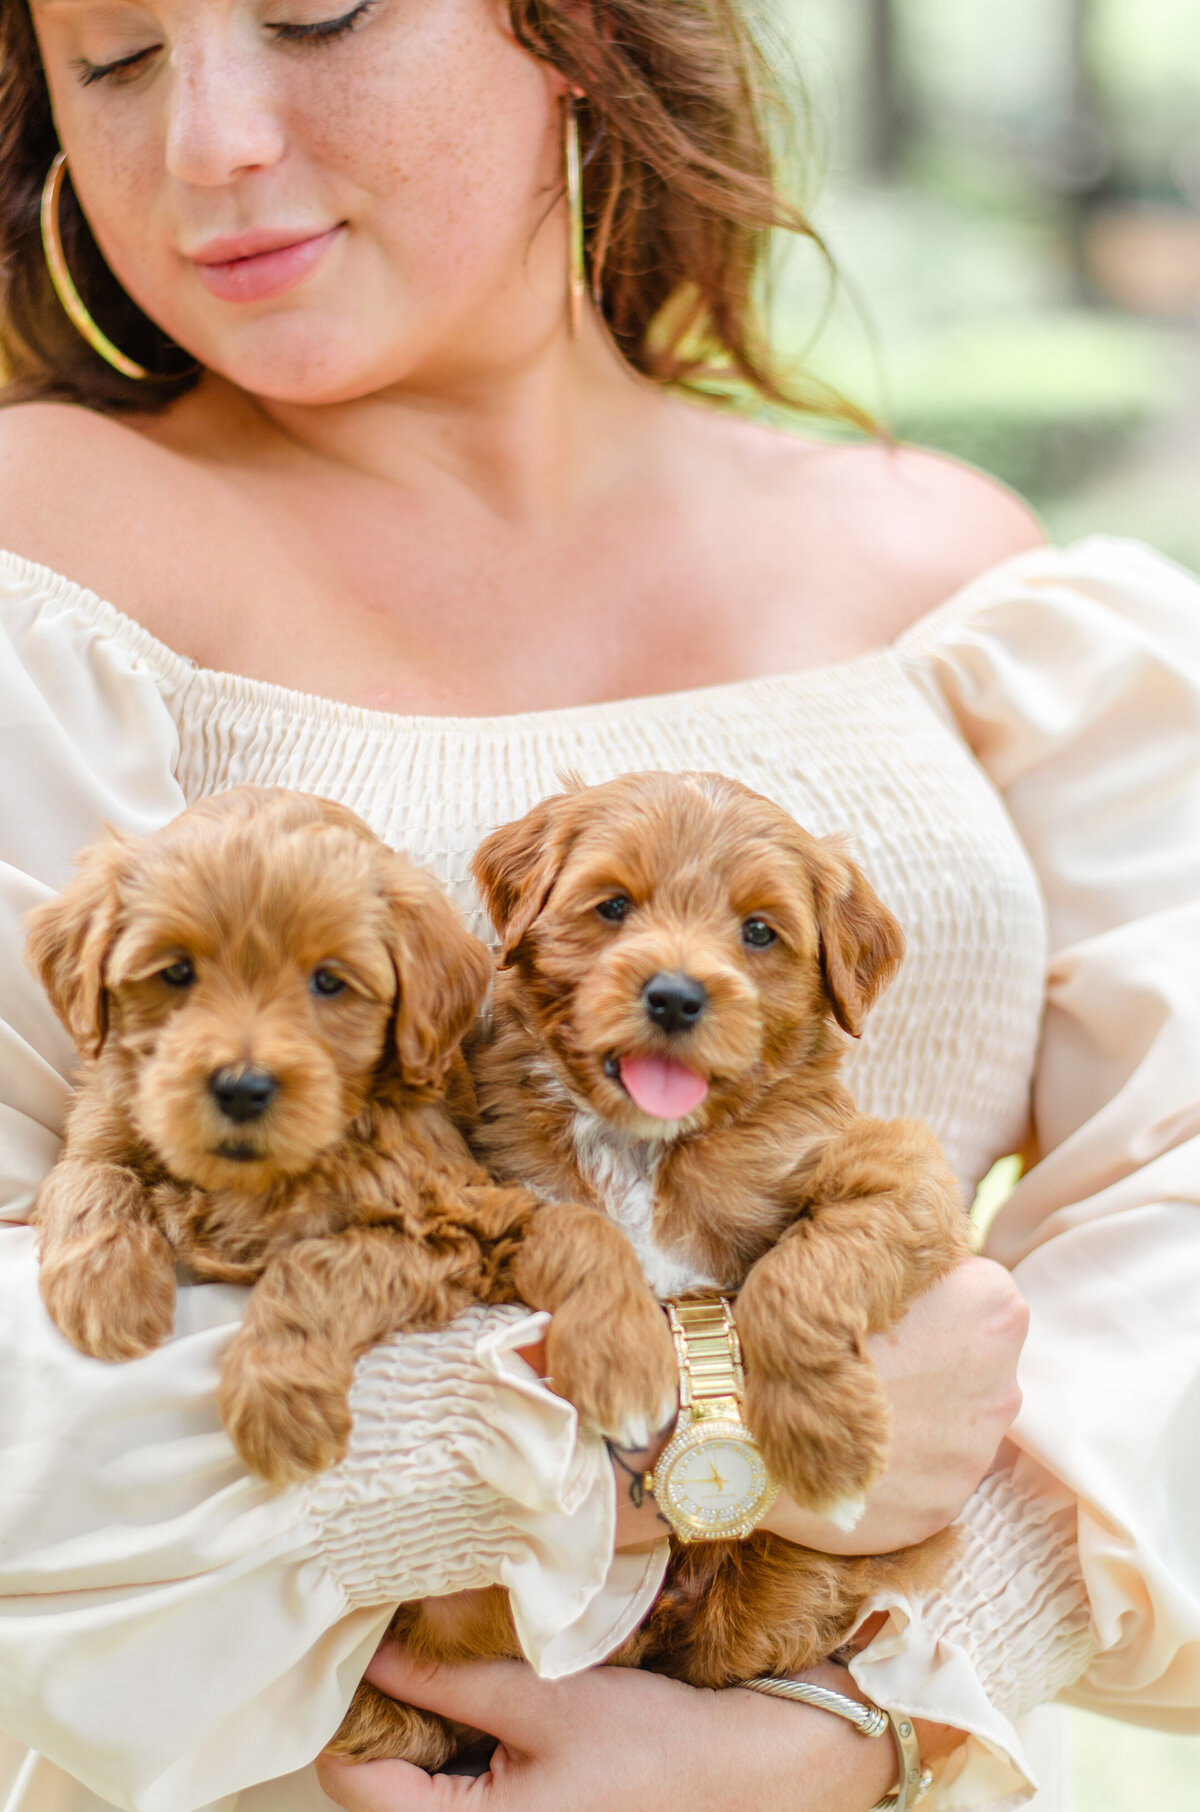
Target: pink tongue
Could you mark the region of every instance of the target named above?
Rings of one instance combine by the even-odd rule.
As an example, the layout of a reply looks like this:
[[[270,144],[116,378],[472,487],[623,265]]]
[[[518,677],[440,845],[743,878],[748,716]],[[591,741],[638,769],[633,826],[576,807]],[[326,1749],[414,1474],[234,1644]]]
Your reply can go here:
[[[708,1093],[708,1084],[705,1079],[681,1064],[651,1056],[623,1058],[618,1065],[621,1082],[636,1105],[647,1115],[666,1120],[683,1119],[698,1107]]]

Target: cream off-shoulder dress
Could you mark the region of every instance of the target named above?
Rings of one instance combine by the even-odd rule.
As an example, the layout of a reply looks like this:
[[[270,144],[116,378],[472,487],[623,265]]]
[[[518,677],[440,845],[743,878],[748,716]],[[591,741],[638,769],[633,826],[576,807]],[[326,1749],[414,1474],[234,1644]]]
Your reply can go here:
[[[172,1341],[138,1362],[109,1366],[77,1355],[41,1308],[27,1210],[57,1147],[74,1055],[22,959],[22,915],[70,876],[73,854],[107,823],[147,832],[202,795],[250,780],[339,798],[437,875],[484,932],[467,865],[481,836],[555,789],[565,768],[594,782],[632,768],[719,769],[774,797],[815,832],[845,832],[908,935],[908,958],[850,1060],[851,1084],[867,1112],[925,1118],[941,1137],[968,1200],[979,1178],[1034,1127],[1043,1157],[1003,1212],[990,1248],[1015,1270],[1033,1311],[1015,1440],[966,1510],[960,1558],[941,1592],[888,1603],[890,1623],[853,1666],[874,1699],[971,1732],[938,1786],[938,1808],[1018,1806],[1034,1789],[1024,1713],[1054,1696],[1179,1730],[1200,1725],[1200,586],[1139,546],[1097,538],[1065,552],[1036,551],[991,570],[885,650],[829,668],[692,692],[493,719],[411,718],[370,712],[193,667],[92,593],[15,557],[0,562],[0,823],[0,1728],[0,1805],[5,1811],[310,1812],[325,1804],[308,1763],[334,1729],[396,1601],[500,1580],[510,1589],[525,1652],[546,1676],[594,1663],[636,1623],[655,1593],[664,1554],[612,1557],[613,1487],[604,1451],[513,1352],[539,1324],[517,1309],[471,1313],[447,1332],[392,1339],[359,1367],[351,1455],[308,1486],[275,1493],[241,1471],[213,1407],[217,1365],[244,1298],[231,1286],[184,1288]]]

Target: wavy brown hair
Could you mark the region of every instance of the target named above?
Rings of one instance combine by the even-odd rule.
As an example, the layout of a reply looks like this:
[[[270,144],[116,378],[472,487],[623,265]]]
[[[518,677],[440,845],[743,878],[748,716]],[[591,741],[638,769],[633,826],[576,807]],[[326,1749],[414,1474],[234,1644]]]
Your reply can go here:
[[[772,367],[756,297],[770,236],[779,227],[821,244],[804,213],[785,199],[776,183],[768,120],[776,102],[767,61],[736,0],[507,0],[517,40],[584,93],[579,105],[588,276],[609,330],[628,364],[656,382],[704,392],[731,383],[766,400],[864,422],[854,408],[816,393],[803,398],[791,392]],[[164,407],[198,381],[190,361],[132,301],[103,262],[68,182],[60,200],[61,234],[73,278],[92,314],[120,348],[157,375],[153,382],[124,379],[79,338],[54,295],[40,245],[39,206],[43,181],[59,146],[26,0],[0,0],[0,348],[9,372],[8,398],[56,397],[111,411]]]

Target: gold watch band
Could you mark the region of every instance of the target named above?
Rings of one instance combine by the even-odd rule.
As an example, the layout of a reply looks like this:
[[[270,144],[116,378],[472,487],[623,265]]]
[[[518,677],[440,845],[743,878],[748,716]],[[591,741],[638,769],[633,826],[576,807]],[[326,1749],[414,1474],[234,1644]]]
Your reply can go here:
[[[723,1297],[665,1303],[680,1368],[680,1408],[689,1412],[695,1421],[718,1416],[740,1418],[740,1407],[745,1387],[740,1342],[729,1301]]]

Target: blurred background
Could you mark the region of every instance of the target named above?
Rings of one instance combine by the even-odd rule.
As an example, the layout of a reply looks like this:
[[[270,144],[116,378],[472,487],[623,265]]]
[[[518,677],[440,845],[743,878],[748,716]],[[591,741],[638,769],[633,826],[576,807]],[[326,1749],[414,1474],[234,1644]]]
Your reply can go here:
[[[799,185],[839,273],[835,289],[813,248],[782,249],[774,286],[773,338],[805,370],[868,408],[901,436],[957,454],[999,475],[1031,499],[1056,541],[1098,530],[1137,535],[1200,570],[1200,0],[752,0],[773,43],[790,107]],[[1195,1812],[1200,1805],[1200,1737],[1170,1736],[1067,1711],[1074,1812]]]
[[[782,255],[775,283],[775,341],[907,438],[950,451],[993,471],[1031,499],[1057,541],[1098,529],[1141,536],[1192,567],[1200,564],[1200,0],[1008,0],[988,7],[971,0],[755,0],[773,38],[792,108],[802,189],[840,275],[831,304],[827,274],[811,247]]]
[[[746,0],[770,40],[789,107],[797,184],[836,266],[837,282],[812,247],[781,248],[774,284],[773,340],[798,368],[866,407],[898,435],[958,455],[996,474],[1029,498],[1058,542],[1097,530],[1138,536],[1200,571],[1200,0]],[[1199,1812],[1200,1738],[1164,1735],[1068,1711],[1073,1812]],[[984,1210],[992,1214],[1015,1175],[998,1166]]]

